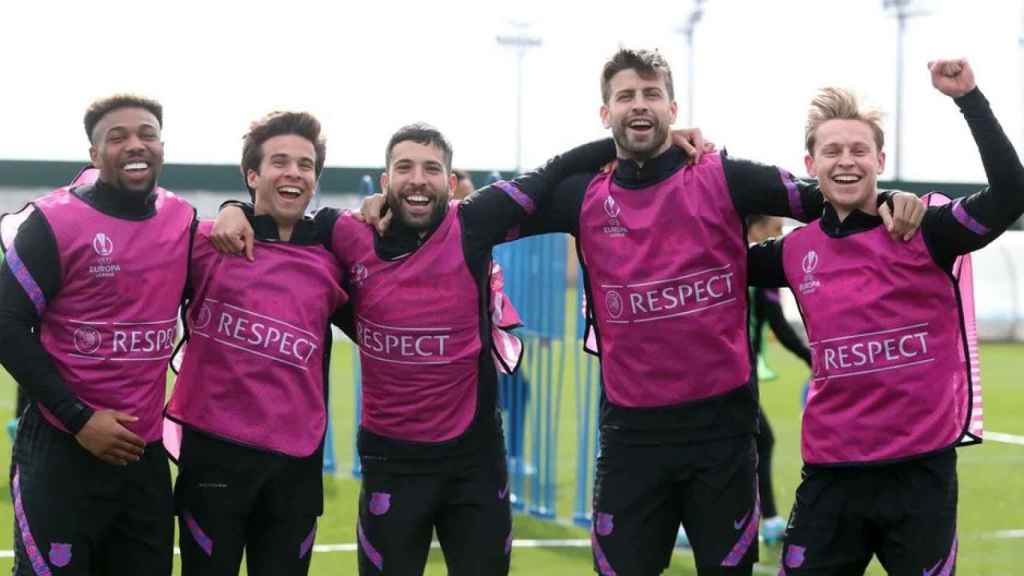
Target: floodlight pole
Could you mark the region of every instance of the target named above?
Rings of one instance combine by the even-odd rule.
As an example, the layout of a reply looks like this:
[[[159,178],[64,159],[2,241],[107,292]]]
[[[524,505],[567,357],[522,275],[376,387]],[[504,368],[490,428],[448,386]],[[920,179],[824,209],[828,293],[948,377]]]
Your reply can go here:
[[[898,25],[897,41],[896,90],[895,121],[895,134],[894,143],[895,153],[894,180],[902,182],[902,177],[904,110],[903,104],[904,66],[904,43],[907,25],[907,20],[911,17],[921,15],[921,12],[914,12],[910,10],[913,0],[883,0],[883,7],[896,17]]]
[[[676,31],[685,37],[687,49],[687,126],[692,127],[694,123],[695,67],[695,59],[693,41],[695,29],[703,15],[703,5],[706,0],[694,0],[694,5],[692,10],[687,17],[685,22]]]
[[[500,45],[515,50],[517,58],[517,83],[516,120],[516,151],[515,170],[518,175],[522,169],[522,130],[523,108],[523,68],[524,58],[528,49],[542,45],[542,39],[536,36],[530,36],[526,34],[527,25],[521,24],[515,24],[519,30],[512,34],[506,35],[499,35],[495,38]]]

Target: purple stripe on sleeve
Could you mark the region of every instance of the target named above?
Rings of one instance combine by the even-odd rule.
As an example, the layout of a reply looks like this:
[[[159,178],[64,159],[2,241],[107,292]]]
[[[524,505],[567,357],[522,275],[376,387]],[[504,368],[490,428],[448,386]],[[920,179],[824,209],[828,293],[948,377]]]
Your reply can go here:
[[[14,504],[16,521],[25,550],[36,576],[52,576],[47,564],[40,552],[31,533],[30,527],[24,509],[20,487],[20,470],[16,468],[12,485],[14,496]]]
[[[794,218],[802,221],[806,220],[799,191],[794,178],[791,173],[779,168],[780,177],[784,186],[787,190],[791,215]]]
[[[205,533],[198,524],[190,512],[185,511],[182,516],[192,536],[201,549],[205,552],[207,556],[212,556],[213,542]]]
[[[311,531],[300,545],[299,550],[299,558],[302,559],[311,549],[315,540],[317,525],[315,520],[311,530]]]
[[[381,555],[372,545],[369,541],[364,532],[364,531],[360,521],[357,525],[357,532],[358,540],[363,552],[379,571],[383,571],[383,559]]]
[[[25,266],[17,252],[16,248],[12,245],[8,251],[6,257],[7,264],[12,273],[33,303],[39,316],[42,316],[46,306],[45,298],[41,289],[38,285]]]
[[[953,203],[952,213],[956,220],[965,227],[976,234],[981,235],[985,235],[989,233],[990,229],[980,223],[968,214],[962,205],[962,200],[958,200]]]
[[[503,191],[522,207],[527,214],[533,214],[535,207],[533,200],[525,194],[514,184],[504,180],[500,180],[493,183],[493,185]]]

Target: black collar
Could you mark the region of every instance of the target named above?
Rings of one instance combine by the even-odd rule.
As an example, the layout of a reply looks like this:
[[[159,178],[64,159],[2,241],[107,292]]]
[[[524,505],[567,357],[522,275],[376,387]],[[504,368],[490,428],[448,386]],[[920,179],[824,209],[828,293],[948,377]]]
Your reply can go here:
[[[651,186],[668,178],[684,166],[688,158],[687,154],[680,148],[671,145],[668,150],[657,156],[646,161],[642,166],[632,160],[620,158],[614,174],[615,183],[621,187],[634,189]]]
[[[94,184],[80,186],[75,188],[72,192],[85,202],[102,213],[119,218],[133,220],[142,220],[150,217],[155,213],[156,189],[146,192],[136,192],[123,190],[98,179]]]
[[[882,224],[882,220],[880,216],[868,214],[859,210],[855,210],[848,215],[845,220],[840,221],[837,213],[831,204],[826,203],[820,222],[821,228],[829,237],[840,238],[872,229]]]
[[[255,239],[262,241],[281,242],[277,222],[269,215],[255,215],[251,216],[246,212],[254,231]],[[295,224],[290,240],[286,243],[304,245],[319,244],[320,242],[314,220],[307,216]]]

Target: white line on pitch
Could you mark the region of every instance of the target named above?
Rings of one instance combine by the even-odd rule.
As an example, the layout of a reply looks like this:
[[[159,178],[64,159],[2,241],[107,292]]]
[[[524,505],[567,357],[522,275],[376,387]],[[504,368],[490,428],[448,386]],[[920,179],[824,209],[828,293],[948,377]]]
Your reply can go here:
[[[1000,530],[1002,531],[991,532],[984,535],[985,538],[996,539],[1015,539],[1024,538],[1024,530]]]
[[[991,440],[997,442],[1024,446],[1024,436],[1015,435],[989,431],[985,431],[983,434],[983,440]]]

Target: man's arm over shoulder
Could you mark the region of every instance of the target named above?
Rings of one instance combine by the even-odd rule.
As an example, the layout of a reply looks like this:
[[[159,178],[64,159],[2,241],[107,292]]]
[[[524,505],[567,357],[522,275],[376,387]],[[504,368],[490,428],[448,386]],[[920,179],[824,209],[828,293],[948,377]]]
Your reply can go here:
[[[797,178],[784,169],[747,160],[730,158],[723,153],[723,171],[735,206],[741,216],[760,214],[793,218],[803,222],[808,222],[821,216],[824,205],[824,198],[816,181]]]
[[[578,175],[590,173],[591,177],[604,165],[615,159],[615,147],[611,138],[579,146],[551,159],[538,169],[521,175],[513,180],[495,182],[477,191],[460,204],[460,212],[468,237],[473,237],[485,245],[493,245],[504,241],[519,227],[527,224],[529,220],[539,213],[554,210],[564,215],[570,213],[582,178]],[[564,229],[550,229],[546,232],[570,232],[568,223],[553,221],[547,225],[561,225]],[[546,220],[537,215],[536,222]]]
[[[79,432],[94,412],[72,393],[60,377],[51,357],[42,346],[38,333],[40,320],[47,306],[58,295],[61,285],[61,269],[56,240],[45,219],[38,211],[31,214],[21,227],[0,268],[0,362],[34,401],[41,402],[73,434]]]

